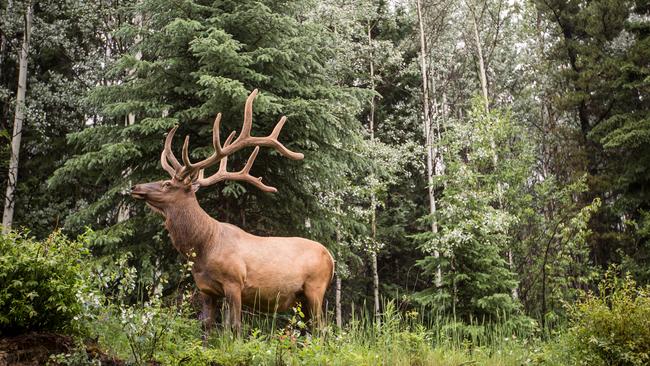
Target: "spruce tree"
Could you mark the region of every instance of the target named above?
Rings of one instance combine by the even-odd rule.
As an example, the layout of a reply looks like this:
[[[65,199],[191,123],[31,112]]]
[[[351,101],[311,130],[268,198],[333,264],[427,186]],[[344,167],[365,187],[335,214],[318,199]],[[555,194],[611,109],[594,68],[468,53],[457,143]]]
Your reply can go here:
[[[211,154],[212,122],[217,112],[223,113],[221,136],[241,128],[244,101],[253,88],[261,90],[254,104],[253,135],[267,135],[282,114],[289,118],[279,138],[288,148],[306,154],[303,161],[293,162],[265,149],[261,150],[251,173],[279,189],[278,194],[267,194],[247,185],[233,182],[199,191],[198,198],[203,208],[218,220],[234,223],[251,232],[264,235],[298,235],[326,242],[335,236],[335,226],[328,220],[331,215],[319,201],[317,194],[338,182],[346,165],[358,160],[352,153],[361,125],[355,120],[355,95],[331,83],[325,72],[333,37],[326,29],[303,18],[309,2],[235,1],[197,1],[145,0],[125,9],[133,20],[118,31],[119,41],[133,46],[109,69],[114,83],[96,88],[86,100],[97,112],[96,122],[84,130],[69,136],[70,145],[78,152],[49,180],[53,186],[76,185],[89,199],[66,222],[66,229],[76,232],[88,225],[101,230],[96,236],[95,251],[108,255],[130,250],[139,266],[153,266],[159,261],[176,262],[171,246],[163,233],[162,220],[145,207],[135,204],[126,193],[131,184],[169,178],[158,163],[164,136],[173,126],[180,125],[177,136],[190,135],[190,156],[195,160]],[[247,151],[228,160],[232,171],[240,167],[248,156]],[[182,138],[178,138],[173,147],[178,155]]]
[[[586,3],[579,1],[552,1],[537,1],[541,16],[553,25],[554,36],[559,39],[550,55],[556,62],[557,67],[554,75],[566,89],[556,101],[557,108],[567,114],[566,118],[576,124],[579,135],[578,141],[582,151],[577,152],[582,158],[580,169],[587,173],[589,190],[583,197],[586,204],[598,196],[604,203],[589,224],[594,234],[589,238],[593,248],[591,255],[595,264],[603,266],[612,261],[623,261],[645,281],[650,280],[650,273],[643,269],[650,260],[646,254],[648,245],[646,212],[650,206],[650,195],[648,191],[650,161],[648,150],[649,130],[648,74],[647,60],[650,54],[648,15],[650,11],[646,3],[626,0],[602,0]]]

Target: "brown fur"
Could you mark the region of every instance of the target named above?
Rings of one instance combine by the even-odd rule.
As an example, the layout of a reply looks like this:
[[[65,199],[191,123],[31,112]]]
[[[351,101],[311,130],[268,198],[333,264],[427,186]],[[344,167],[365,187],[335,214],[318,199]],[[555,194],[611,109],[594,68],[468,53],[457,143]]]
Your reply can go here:
[[[296,237],[261,237],[250,234],[233,225],[219,222],[208,215],[199,205],[195,195],[196,185],[174,179],[137,185],[132,188],[132,197],[145,200],[148,205],[165,217],[165,225],[176,249],[193,260],[192,273],[197,286],[201,292],[204,305],[204,324],[207,331],[211,330],[214,324],[217,297],[225,297],[229,308],[229,322],[238,334],[241,326],[241,304],[263,311],[284,311],[295,305],[301,297],[307,301],[308,309],[317,324],[321,322],[323,298],[333,275],[334,261],[328,250],[318,242]]]

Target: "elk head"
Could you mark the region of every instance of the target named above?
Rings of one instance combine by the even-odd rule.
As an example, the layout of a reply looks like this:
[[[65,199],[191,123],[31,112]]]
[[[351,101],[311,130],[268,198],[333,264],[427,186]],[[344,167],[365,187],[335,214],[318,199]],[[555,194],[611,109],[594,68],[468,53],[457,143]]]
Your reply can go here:
[[[198,162],[192,163],[189,158],[189,135],[185,139],[182,152],[182,165],[171,151],[171,142],[178,127],[174,127],[168,134],[160,157],[163,169],[169,173],[171,179],[135,185],[131,190],[131,194],[134,198],[145,200],[148,205],[156,211],[163,214],[171,207],[182,207],[188,200],[195,201],[195,192],[201,187],[206,187],[225,180],[244,181],[253,185],[266,192],[277,192],[275,188],[262,183],[262,177],[253,177],[249,173],[261,146],[273,147],[284,156],[294,160],[299,160],[303,158],[303,154],[291,151],[278,141],[279,135],[286,121],[286,116],[281,118],[269,136],[263,137],[254,137],[250,135],[252,124],[252,104],[258,92],[256,88],[247,98],[245,106],[243,127],[238,137],[234,139],[236,132],[231,132],[222,147],[219,133],[220,127],[221,113],[217,114],[213,127],[213,143],[214,151],[210,157]],[[227,157],[245,147],[255,147],[244,168],[237,172],[227,172]],[[204,169],[219,163],[219,169],[213,174],[209,176],[204,176]]]

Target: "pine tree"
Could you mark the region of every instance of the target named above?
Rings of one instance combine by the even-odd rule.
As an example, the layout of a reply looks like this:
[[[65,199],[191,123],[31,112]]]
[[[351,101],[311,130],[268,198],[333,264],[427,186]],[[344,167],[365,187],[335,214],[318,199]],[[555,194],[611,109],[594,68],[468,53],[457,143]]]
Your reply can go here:
[[[650,101],[646,96],[650,94],[650,69],[647,61],[650,57],[650,7],[647,3],[637,2],[630,5],[632,9],[621,31],[609,44],[613,55],[610,86],[609,96],[613,99],[609,116],[591,131],[589,137],[601,144],[605,152],[607,161],[606,169],[602,174],[608,193],[619,197],[609,209],[610,225],[622,218],[626,227],[631,228],[632,235],[628,236],[623,231],[618,233],[617,237],[622,247],[619,253],[627,268],[637,275],[642,283],[650,282],[650,271],[647,266],[650,262],[650,237],[647,233],[650,228],[649,214],[650,206],[650,175]]]

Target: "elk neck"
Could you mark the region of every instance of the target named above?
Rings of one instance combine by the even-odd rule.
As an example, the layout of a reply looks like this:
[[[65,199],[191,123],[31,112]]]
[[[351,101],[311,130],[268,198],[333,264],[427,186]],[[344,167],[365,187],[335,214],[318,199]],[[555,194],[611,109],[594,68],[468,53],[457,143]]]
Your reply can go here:
[[[173,245],[181,254],[186,255],[193,252],[200,256],[204,253],[206,245],[215,245],[220,229],[220,223],[208,215],[200,206],[195,196],[165,210],[165,225],[170,235]]]

